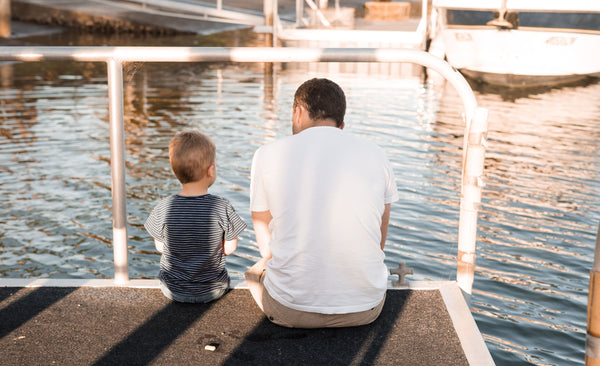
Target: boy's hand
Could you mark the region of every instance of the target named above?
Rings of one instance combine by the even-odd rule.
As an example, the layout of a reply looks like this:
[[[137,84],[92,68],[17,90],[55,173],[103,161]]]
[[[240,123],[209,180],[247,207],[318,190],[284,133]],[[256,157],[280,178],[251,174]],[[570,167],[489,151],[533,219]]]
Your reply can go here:
[[[238,239],[236,237],[235,239],[227,241],[224,240],[223,243],[223,251],[226,256],[231,254],[235,251],[237,247],[237,243]]]
[[[158,252],[162,254],[164,250],[164,243],[161,242],[157,240],[154,240],[155,246]]]

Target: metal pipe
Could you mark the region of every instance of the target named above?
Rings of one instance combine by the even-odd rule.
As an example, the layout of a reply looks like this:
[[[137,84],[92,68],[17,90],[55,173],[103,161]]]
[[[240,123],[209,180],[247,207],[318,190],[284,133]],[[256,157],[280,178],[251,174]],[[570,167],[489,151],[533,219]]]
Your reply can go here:
[[[477,108],[469,131],[464,135],[467,143],[466,154],[463,160],[461,197],[459,223],[457,270],[457,282],[460,288],[467,294],[471,294],[474,279],[477,223],[477,217],[483,185],[482,181],[487,133],[487,110],[483,108]]]
[[[266,40],[266,44],[270,46],[274,43],[273,39],[275,30],[274,16],[273,11],[273,6],[274,8],[273,2],[277,0],[263,0],[264,25],[271,28],[271,33],[265,34]]]
[[[399,62],[416,63],[435,70],[449,81],[457,91],[465,107],[466,121],[470,124],[477,104],[471,89],[464,77],[455,69],[443,60],[426,52],[409,49],[369,48],[302,48],[288,47],[284,48],[254,47],[226,48],[218,47],[1,47],[0,52],[0,60],[29,61],[56,60],[72,60],[77,61],[100,62],[112,59],[131,62],[282,62],[286,63],[307,62]]]
[[[585,366],[596,366],[600,365],[600,224],[599,224],[596,241],[593,266],[590,275],[590,281],[588,299],[587,329],[586,336]]]
[[[0,37],[5,38],[11,38],[11,0],[0,0]]]
[[[109,115],[110,130],[111,174],[113,225],[113,246],[115,273],[114,274],[114,280],[116,284],[124,284],[129,281],[127,251],[127,227],[126,204],[125,171],[124,138],[123,88],[122,64],[119,60],[110,59],[107,61],[108,79]]]
[[[273,47],[277,47],[278,35],[278,30],[281,25],[280,24],[280,20],[278,10],[279,9],[278,0],[273,0],[273,5],[272,3],[273,9],[272,8],[273,18],[273,23],[272,42],[271,46]]]
[[[302,24],[302,19],[304,11],[304,0],[296,0],[296,5],[295,9],[296,15],[296,21],[295,25],[298,29]]]

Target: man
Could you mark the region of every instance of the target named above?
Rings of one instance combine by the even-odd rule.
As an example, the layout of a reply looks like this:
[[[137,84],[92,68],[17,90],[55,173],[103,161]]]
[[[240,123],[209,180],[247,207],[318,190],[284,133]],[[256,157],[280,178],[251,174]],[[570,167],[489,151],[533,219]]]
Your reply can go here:
[[[370,323],[378,317],[384,304],[387,285],[387,273],[383,250],[388,228],[391,203],[399,198],[391,167],[382,150],[374,144],[343,131],[346,102],[344,93],[338,85],[328,79],[311,79],[302,84],[295,93],[292,120],[293,135],[279,140],[258,149],[253,159],[251,175],[251,207],[254,229],[262,259],[246,272],[246,278],[255,301],[271,321],[282,326],[304,328],[357,326]]]

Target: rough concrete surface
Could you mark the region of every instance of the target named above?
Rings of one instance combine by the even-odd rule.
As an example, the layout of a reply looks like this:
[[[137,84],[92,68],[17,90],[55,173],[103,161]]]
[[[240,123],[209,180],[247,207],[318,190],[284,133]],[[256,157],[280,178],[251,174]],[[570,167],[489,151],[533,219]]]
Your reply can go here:
[[[4,365],[283,365],[468,365],[467,361],[439,291],[435,290],[389,290],[382,314],[374,323],[362,327],[331,329],[288,329],[270,323],[254,303],[248,290],[236,288],[217,301],[209,304],[178,304],[165,299],[159,289],[109,288],[16,288],[0,287],[0,359]],[[215,351],[207,350],[206,346],[216,347]]]

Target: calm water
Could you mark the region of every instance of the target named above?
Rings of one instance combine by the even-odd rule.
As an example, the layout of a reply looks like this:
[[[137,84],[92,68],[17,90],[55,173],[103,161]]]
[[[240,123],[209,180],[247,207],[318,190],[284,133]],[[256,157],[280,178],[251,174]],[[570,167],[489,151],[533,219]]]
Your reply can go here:
[[[388,268],[405,261],[415,272],[411,280],[444,280],[455,279],[462,133],[461,104],[453,88],[424,82],[419,78],[400,79],[383,76],[300,72],[276,67],[273,77],[265,77],[263,65],[201,64],[132,64],[126,66],[125,95],[130,278],[151,278],[156,275],[159,258],[142,224],[158,199],[180,189],[170,171],[166,149],[171,136],[184,129],[197,128],[211,135],[217,146],[218,178],[211,192],[227,197],[249,225],[249,172],[252,155],[258,146],[290,134],[291,104],[295,88],[309,76],[331,77],[346,90],[348,99],[347,130],[378,143],[387,151],[395,171],[401,198],[393,207],[386,253]],[[518,92],[475,86],[478,102],[489,110],[489,144],[486,159],[486,183],[479,223],[477,266],[471,309],[497,364],[583,365],[588,284],[600,208],[600,83],[586,83],[567,87]],[[113,277],[110,179],[106,73],[104,64],[47,62],[0,66],[0,255],[0,277],[107,278]],[[237,252],[227,259],[230,272],[240,276],[259,256],[251,225],[242,235]],[[260,42],[236,32],[226,38],[169,38],[169,45],[252,45]],[[156,40],[78,38],[56,34],[49,44],[157,44]]]

